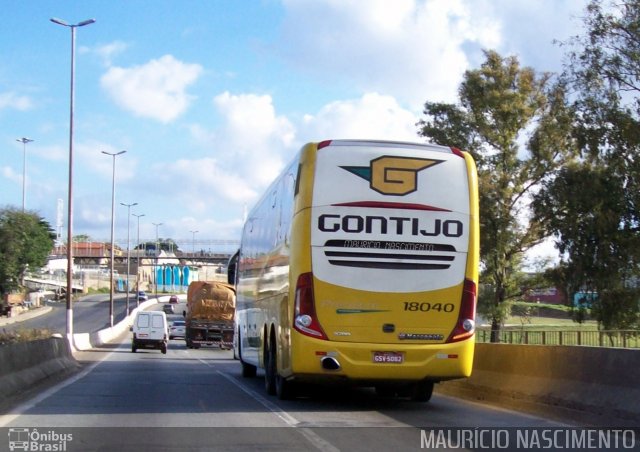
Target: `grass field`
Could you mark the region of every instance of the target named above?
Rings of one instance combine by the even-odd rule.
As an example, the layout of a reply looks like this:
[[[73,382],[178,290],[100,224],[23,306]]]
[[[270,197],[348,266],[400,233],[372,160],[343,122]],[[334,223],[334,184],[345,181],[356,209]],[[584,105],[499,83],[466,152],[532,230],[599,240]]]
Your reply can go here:
[[[509,316],[505,321],[500,332],[500,342],[507,343],[537,345],[571,345],[609,347],[640,348],[640,331],[600,331],[596,321],[588,320],[578,324],[570,318],[570,308],[565,306],[535,304],[527,303],[515,303],[512,312],[522,314]],[[478,342],[490,342],[490,326],[480,318],[476,338]]]

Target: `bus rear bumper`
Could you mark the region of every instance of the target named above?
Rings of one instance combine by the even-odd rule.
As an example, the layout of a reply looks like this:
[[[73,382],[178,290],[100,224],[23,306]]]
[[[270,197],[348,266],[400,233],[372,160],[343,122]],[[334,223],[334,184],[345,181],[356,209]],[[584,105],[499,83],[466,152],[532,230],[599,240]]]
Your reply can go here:
[[[297,351],[292,360],[293,365],[288,376],[303,380],[324,380],[381,381],[416,381],[425,380],[440,381],[471,376],[475,342],[473,338],[459,342],[447,344],[377,344],[322,341],[310,338],[299,338],[303,342],[291,348]]]

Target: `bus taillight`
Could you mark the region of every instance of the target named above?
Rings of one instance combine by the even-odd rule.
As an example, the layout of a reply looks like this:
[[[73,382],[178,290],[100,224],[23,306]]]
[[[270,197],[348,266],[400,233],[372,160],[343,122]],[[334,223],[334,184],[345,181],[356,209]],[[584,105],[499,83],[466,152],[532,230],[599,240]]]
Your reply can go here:
[[[315,309],[313,286],[313,273],[304,273],[299,275],[296,286],[295,296],[294,327],[296,330],[305,335],[316,338],[326,340],[328,339],[321,327],[316,316]]]
[[[464,340],[470,338],[475,333],[475,317],[477,293],[477,288],[475,283],[471,280],[465,279],[459,314],[455,327],[447,341],[449,343]]]

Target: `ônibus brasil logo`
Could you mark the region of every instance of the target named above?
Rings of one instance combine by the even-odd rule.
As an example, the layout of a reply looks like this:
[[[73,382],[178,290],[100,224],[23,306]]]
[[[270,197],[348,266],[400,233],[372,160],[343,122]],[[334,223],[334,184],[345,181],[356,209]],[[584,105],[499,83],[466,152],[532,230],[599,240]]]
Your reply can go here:
[[[342,166],[340,167],[370,182],[370,188],[382,194],[401,196],[411,193],[417,190],[417,173],[422,170],[442,162],[441,160],[412,158],[406,157],[383,156],[371,161],[369,167],[361,166]]]
[[[62,452],[67,451],[68,443],[73,440],[73,433],[61,433],[51,430],[43,431],[36,428],[8,428],[8,434],[9,450],[13,452],[17,450],[30,451],[39,451]]]

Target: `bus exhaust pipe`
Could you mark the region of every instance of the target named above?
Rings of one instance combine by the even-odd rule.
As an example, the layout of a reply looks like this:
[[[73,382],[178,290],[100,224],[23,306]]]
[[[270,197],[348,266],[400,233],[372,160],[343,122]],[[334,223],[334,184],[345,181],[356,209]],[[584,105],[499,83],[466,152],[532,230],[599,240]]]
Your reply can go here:
[[[332,370],[330,371],[340,370],[341,367],[339,363],[335,358],[327,356],[326,356],[321,359],[321,364],[323,369],[326,370]]]

